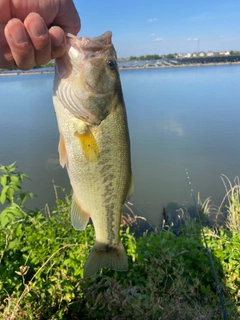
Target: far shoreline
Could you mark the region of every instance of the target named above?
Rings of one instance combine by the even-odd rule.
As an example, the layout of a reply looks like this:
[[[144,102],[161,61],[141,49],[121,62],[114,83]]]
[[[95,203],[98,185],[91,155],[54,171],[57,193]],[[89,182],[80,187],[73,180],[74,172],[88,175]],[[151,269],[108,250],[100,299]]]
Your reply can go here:
[[[122,70],[133,70],[154,69],[158,69],[175,68],[196,67],[220,66],[231,65],[239,65],[240,61],[236,61],[238,62],[229,62],[209,63],[198,63],[188,64],[170,65],[152,66],[148,66],[147,64],[143,66],[120,67],[117,69]],[[3,76],[16,76],[27,75],[48,74],[54,74],[54,70],[45,70],[41,71],[41,68],[37,69],[35,70],[37,71],[21,71],[21,70],[14,72],[4,71],[0,71],[0,77]]]

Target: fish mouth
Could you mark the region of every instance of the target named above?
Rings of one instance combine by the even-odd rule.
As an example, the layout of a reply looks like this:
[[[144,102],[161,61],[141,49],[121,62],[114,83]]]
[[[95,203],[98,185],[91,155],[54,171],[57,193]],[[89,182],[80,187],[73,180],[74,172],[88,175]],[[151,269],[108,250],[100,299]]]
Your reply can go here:
[[[73,48],[79,53],[81,53],[82,58],[88,59],[95,58],[101,54],[112,46],[112,31],[108,31],[103,34],[99,36],[94,38],[80,37],[73,36],[73,35],[68,33],[66,34],[67,38],[67,40],[72,48]],[[75,54],[76,56],[76,51]]]

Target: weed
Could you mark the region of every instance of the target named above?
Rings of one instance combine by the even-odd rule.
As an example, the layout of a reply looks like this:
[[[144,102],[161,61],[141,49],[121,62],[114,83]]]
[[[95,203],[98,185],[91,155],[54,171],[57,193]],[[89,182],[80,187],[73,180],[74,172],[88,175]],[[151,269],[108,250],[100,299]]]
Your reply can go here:
[[[226,206],[228,210],[228,212],[226,224],[228,228],[232,231],[240,232],[240,184],[239,177],[234,178],[234,186],[226,175],[221,175],[221,178],[223,182],[225,188],[226,194],[221,203],[219,211],[221,211],[222,208],[226,200],[228,201],[228,205]]]
[[[135,237],[132,228],[142,219],[134,215],[130,206],[126,215],[126,226],[122,228],[120,236],[127,252],[130,269],[126,272],[118,272],[105,268],[98,274],[88,279],[83,279],[83,267],[94,241],[94,230],[91,224],[82,232],[75,231],[70,224],[70,208],[71,196],[59,187],[54,185],[56,197],[56,206],[52,209],[47,206],[41,211],[30,211],[24,207],[26,198],[33,195],[21,189],[21,184],[26,175],[16,172],[15,164],[6,167],[0,166],[0,199],[4,207],[0,215],[0,318],[4,320],[43,319],[57,320],[70,319],[113,319],[117,320],[130,319],[162,319],[171,320],[176,318],[181,320],[196,319],[221,319],[221,311],[209,262],[197,221],[188,217],[182,226],[179,235],[174,234],[172,228],[165,225],[151,232],[149,230],[139,237]],[[227,303],[228,312],[232,319],[236,319],[240,316],[236,308],[240,308],[240,259],[239,255],[240,245],[239,233],[235,229],[222,227],[213,230],[205,226],[205,232]],[[204,216],[208,211],[208,200],[202,204]],[[60,201],[59,193],[61,189],[65,199]],[[187,216],[187,210],[183,211],[178,213]]]

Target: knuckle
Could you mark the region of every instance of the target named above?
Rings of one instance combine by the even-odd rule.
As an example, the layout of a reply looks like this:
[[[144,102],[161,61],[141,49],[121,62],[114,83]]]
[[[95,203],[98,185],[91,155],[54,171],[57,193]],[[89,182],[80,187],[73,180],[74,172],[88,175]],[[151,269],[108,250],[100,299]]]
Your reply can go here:
[[[48,47],[49,49],[51,45],[51,41],[49,35],[50,34],[47,34],[43,36],[38,38],[33,38],[31,39],[33,47],[35,48],[35,50],[39,51],[48,50]]]
[[[30,54],[32,55],[26,54],[28,55],[19,55],[15,57],[15,62],[17,67],[22,70],[27,70],[31,69],[35,66],[35,62],[34,55]]]
[[[51,56],[49,55],[45,55],[47,56],[42,56],[36,57],[36,64],[39,65],[45,64],[49,62],[51,60]]]
[[[6,69],[11,69],[16,67],[16,65],[12,55],[11,52],[5,53],[5,54],[0,51],[1,52],[0,57],[0,64],[1,68]]]

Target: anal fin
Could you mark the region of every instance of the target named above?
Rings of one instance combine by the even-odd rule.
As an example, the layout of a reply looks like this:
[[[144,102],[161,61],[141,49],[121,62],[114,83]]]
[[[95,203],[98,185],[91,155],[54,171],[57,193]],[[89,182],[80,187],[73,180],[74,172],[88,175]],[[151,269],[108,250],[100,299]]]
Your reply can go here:
[[[86,227],[89,220],[89,216],[80,206],[76,201],[74,196],[73,195],[71,210],[71,219],[74,229],[79,230],[84,230]]]

